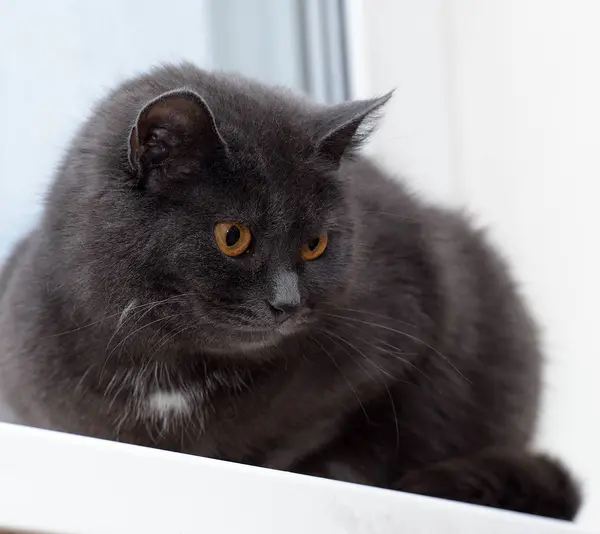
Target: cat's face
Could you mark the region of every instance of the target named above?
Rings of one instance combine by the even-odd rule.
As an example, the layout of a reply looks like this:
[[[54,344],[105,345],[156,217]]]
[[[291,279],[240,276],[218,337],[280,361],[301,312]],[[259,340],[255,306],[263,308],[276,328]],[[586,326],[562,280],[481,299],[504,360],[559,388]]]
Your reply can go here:
[[[187,89],[166,94],[148,103],[141,111],[128,141],[128,159],[135,185],[111,190],[99,199],[98,215],[105,223],[92,230],[91,241],[104,243],[104,253],[111,256],[112,274],[123,274],[119,290],[126,293],[131,309],[154,302],[158,304],[145,313],[144,323],[155,321],[144,334],[160,330],[161,335],[192,336],[205,351],[216,353],[254,353],[311,327],[321,306],[342,294],[348,285],[355,251],[354,217],[345,192],[347,185],[337,171],[342,156],[352,144],[361,121],[386,101],[368,101],[338,109],[329,115],[324,134],[315,139],[282,128],[281,137],[271,147],[259,146],[247,138],[236,134],[236,128],[223,123],[217,128],[213,114],[202,98]]]
[[[201,329],[207,348],[213,351],[249,350],[269,345],[308,326],[313,318],[312,312],[321,304],[344,290],[352,260],[354,248],[351,213],[344,199],[343,188],[333,177],[319,176],[307,169],[285,176],[288,183],[284,186],[258,170],[246,167],[235,170],[222,170],[196,176],[200,178],[195,184],[187,184],[159,201],[148,191],[135,202],[150,206],[155,218],[148,229],[155,244],[153,278],[160,272],[162,277],[156,281],[158,291],[169,285],[174,294],[190,295],[185,299],[194,311],[175,319],[174,324],[190,321]]]

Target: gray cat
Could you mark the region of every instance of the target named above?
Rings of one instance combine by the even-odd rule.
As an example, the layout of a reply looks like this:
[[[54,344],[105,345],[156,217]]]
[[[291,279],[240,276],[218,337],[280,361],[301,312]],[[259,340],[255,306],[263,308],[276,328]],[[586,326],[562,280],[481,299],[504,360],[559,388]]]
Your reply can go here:
[[[560,463],[527,450],[535,427],[540,389],[540,356],[535,329],[501,260],[460,214],[427,205],[356,153],[389,96],[326,107],[239,77],[206,73],[190,65],[163,67],[125,83],[101,103],[75,137],[52,186],[40,225],[16,247],[0,278],[0,401],[5,418],[19,423],[257,465],[567,519],[574,518],[580,502],[577,486]]]

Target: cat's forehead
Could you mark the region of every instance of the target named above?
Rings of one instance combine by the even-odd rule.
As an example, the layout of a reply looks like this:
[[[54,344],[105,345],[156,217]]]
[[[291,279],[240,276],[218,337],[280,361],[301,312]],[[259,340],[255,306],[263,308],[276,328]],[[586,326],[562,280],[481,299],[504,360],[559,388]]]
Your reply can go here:
[[[226,217],[242,219],[265,225],[276,225],[283,229],[319,226],[330,220],[342,209],[343,189],[339,179],[311,166],[310,162],[286,161],[262,161],[257,165],[245,157],[232,174],[225,176],[215,184],[213,190],[218,198],[216,208]]]
[[[316,143],[311,131],[307,125],[308,121],[299,113],[294,110],[284,109],[273,112],[266,108],[258,108],[251,110],[245,110],[244,116],[237,116],[229,117],[227,113],[217,113],[215,117],[220,132],[231,150],[232,155],[238,164],[253,167],[267,175],[271,175],[293,171],[310,166],[310,158],[315,153]]]
[[[211,224],[220,221],[233,221],[246,224],[258,235],[284,240],[299,239],[336,225],[337,220],[344,216],[343,191],[338,178],[315,169],[308,161],[303,164],[286,162],[273,163],[262,161],[258,165],[254,159],[248,159],[248,154],[242,153],[233,170],[199,177],[193,197],[188,199],[188,213],[197,215]],[[230,156],[237,157],[235,151]]]
[[[287,220],[297,220],[324,219],[338,205],[343,193],[343,185],[338,177],[331,169],[325,168],[315,156],[314,142],[304,128],[301,120],[293,114],[282,111],[266,118],[264,110],[259,110],[253,120],[237,118],[237,123],[233,125],[222,123],[221,132],[229,147],[230,168],[222,180],[228,198],[236,198],[238,206],[242,205],[245,211],[257,212],[274,219]]]

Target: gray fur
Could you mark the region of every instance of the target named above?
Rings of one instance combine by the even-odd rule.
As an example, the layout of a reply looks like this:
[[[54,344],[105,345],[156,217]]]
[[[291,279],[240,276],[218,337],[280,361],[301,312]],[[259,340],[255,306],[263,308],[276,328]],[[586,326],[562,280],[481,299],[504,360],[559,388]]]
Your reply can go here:
[[[493,449],[525,452],[535,429],[540,393],[540,356],[536,331],[502,260],[461,214],[428,205],[356,152],[374,115],[388,98],[324,108],[279,89],[273,89],[239,77],[203,72],[190,65],[162,67],[124,84],[106,98],[78,132],[57,173],[40,224],[15,249],[0,278],[0,388],[5,411],[24,424],[235,461],[401,489],[404,475],[461,458],[477,458]],[[142,110],[171,90],[200,95],[183,102],[198,113],[156,149],[134,136]],[[222,220],[246,223],[254,236],[251,253],[238,258],[225,257],[214,244],[213,226]],[[165,425],[144,412],[146,396],[157,390],[182,391],[192,404]],[[322,258],[302,264],[298,255],[303,242],[327,230],[330,244]],[[299,294],[291,319],[280,325],[267,304],[270,297]],[[548,466],[534,455],[527,457],[541,469]],[[457,492],[449,498],[472,500]]]

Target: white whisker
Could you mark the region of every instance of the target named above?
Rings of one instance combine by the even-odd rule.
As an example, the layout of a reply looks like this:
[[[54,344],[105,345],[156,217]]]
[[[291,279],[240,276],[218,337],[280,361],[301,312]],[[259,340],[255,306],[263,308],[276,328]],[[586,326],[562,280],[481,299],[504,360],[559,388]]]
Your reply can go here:
[[[467,382],[472,382],[464,375],[460,371],[448,357],[443,354],[438,350],[423,340],[405,332],[389,327],[368,321],[329,313],[321,312],[321,314],[335,319],[350,321],[357,323],[375,327],[388,331],[393,332],[412,340],[428,348],[443,359],[455,370],[457,374]]]
[[[352,385],[350,381],[342,370],[330,351],[327,350],[315,337],[309,336],[308,338],[318,345],[323,351],[330,359],[341,375],[356,398],[365,416],[366,420],[370,423],[370,419],[369,418],[366,410],[356,390]]]

